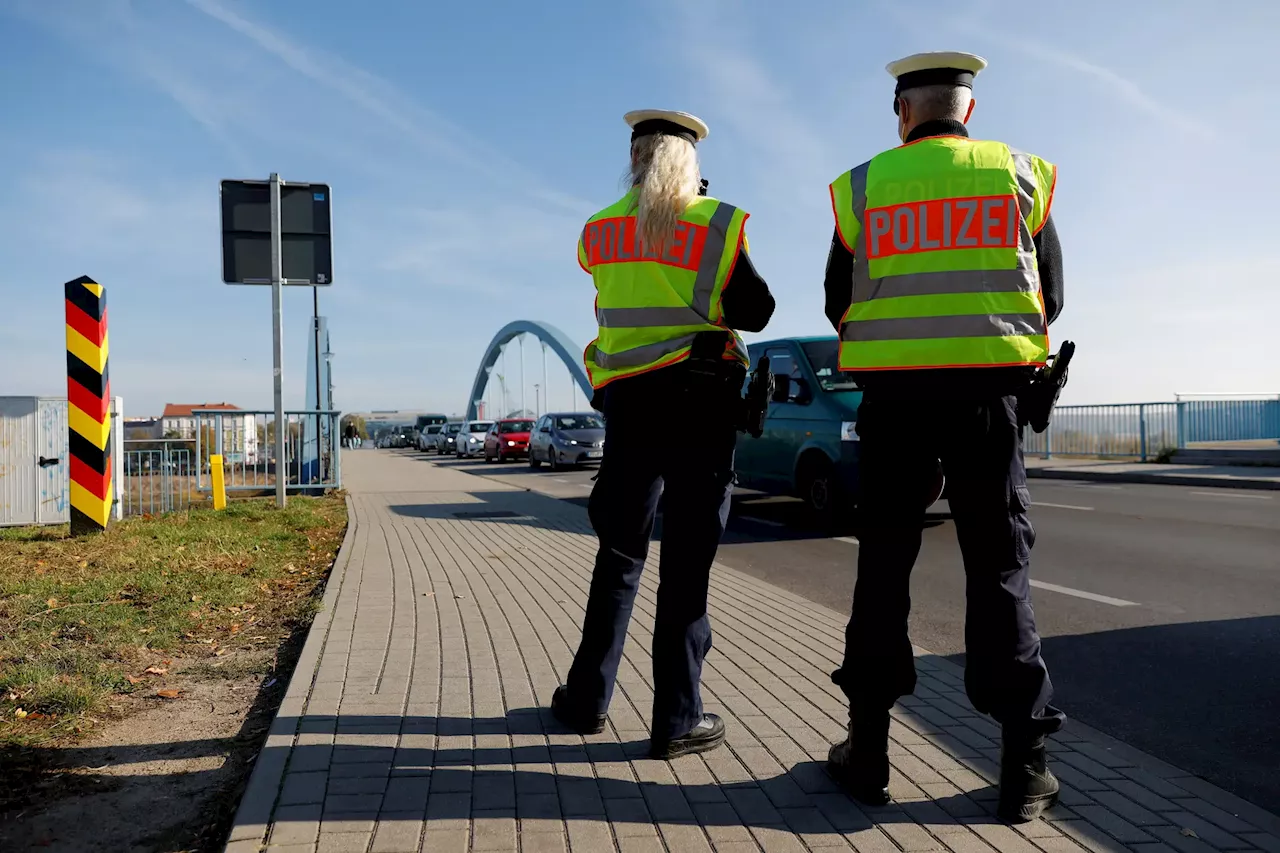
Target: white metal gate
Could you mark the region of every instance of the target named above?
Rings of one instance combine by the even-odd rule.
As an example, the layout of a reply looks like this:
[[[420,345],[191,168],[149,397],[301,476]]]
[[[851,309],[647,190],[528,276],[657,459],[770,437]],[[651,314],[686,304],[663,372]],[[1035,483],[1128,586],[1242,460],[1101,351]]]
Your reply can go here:
[[[0,397],[0,526],[68,523],[70,515],[68,404],[66,398],[38,397]],[[115,502],[113,517],[120,518],[119,496],[122,452],[121,445],[120,398],[112,398],[112,434]]]
[[[69,521],[69,468],[66,399],[27,397],[0,397],[0,525],[56,524]]]

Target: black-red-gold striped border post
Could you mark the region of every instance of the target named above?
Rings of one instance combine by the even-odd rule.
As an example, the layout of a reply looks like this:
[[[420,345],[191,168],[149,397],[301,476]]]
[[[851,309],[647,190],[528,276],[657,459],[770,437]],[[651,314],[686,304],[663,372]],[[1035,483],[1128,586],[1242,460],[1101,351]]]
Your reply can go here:
[[[113,499],[110,424],[110,389],[108,367],[107,307],[104,288],[85,275],[65,284],[66,332],[70,474],[70,519],[72,536],[106,530]]]

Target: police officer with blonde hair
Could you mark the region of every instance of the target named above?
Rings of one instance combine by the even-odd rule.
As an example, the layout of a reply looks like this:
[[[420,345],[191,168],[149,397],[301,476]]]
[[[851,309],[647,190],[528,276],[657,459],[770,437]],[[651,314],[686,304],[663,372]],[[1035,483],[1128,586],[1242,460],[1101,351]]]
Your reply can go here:
[[[1002,727],[999,815],[1013,821],[1030,820],[1057,801],[1059,785],[1046,764],[1045,736],[1059,729],[1065,716],[1050,704],[1051,686],[1035,624],[1029,588],[1029,554],[1033,543],[1017,401],[1049,354],[1048,328],[1062,306],[1061,251],[1049,213],[1057,180],[1054,165],[999,142],[970,139],[966,124],[974,109],[973,80],[987,62],[969,53],[916,54],[887,66],[897,81],[894,104],[902,144],[839,176],[830,187],[836,226],[826,274],[826,313],[841,335],[839,367],[854,376],[865,394],[858,414],[862,524],[856,588],[842,666],[831,676],[851,700],[848,737],[830,750],[829,769],[857,799],[877,804],[887,803],[889,708],[914,690],[916,678],[908,627],[910,574],[922,544],[924,500],[941,459],[966,575],[966,690],[974,708],[995,718]]]
[[[599,542],[580,644],[566,683],[555,691],[551,710],[560,721],[585,735],[603,730],[660,498],[663,502],[663,529],[652,653],[653,681],[650,756],[665,759],[714,748],[725,740],[723,720],[703,711],[699,687],[702,663],[712,644],[707,605],[709,574],[726,522],[733,479],[733,461],[748,355],[738,330],[762,331],[773,313],[774,301],[747,254],[744,211],[705,194],[695,146],[709,135],[706,124],[689,113],[643,109],[624,116],[632,129],[627,191],[623,197],[588,219],[578,242],[578,261],[595,282],[598,335],[585,350],[584,363],[596,392],[592,402],[606,418],[604,455],[588,508]],[[698,447],[684,451],[656,438],[673,424],[696,425]]]

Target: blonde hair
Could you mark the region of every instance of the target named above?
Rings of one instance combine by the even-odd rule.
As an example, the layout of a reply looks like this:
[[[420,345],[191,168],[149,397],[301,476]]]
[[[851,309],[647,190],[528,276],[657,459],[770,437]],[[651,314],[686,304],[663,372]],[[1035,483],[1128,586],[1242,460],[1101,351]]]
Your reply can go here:
[[[661,254],[669,240],[673,238],[678,219],[698,196],[700,187],[700,173],[695,146],[684,138],[665,134],[652,134],[638,138],[632,145],[632,160],[629,174],[631,186],[638,192],[634,206],[637,218],[637,231],[643,246]]]

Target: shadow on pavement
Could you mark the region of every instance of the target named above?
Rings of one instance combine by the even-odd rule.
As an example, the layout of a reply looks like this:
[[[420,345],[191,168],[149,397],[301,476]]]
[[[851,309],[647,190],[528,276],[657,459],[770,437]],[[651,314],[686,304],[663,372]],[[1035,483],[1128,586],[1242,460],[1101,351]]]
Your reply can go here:
[[[1055,687],[1055,702],[1070,716],[1128,744],[1162,758],[1274,813],[1280,811],[1280,739],[1276,733],[1276,713],[1280,706],[1280,615],[1251,618],[1146,626],[1072,636],[1056,636],[1043,640],[1044,655]],[[951,662],[963,665],[964,655],[954,655]]]
[[[321,820],[393,822],[459,820],[496,816],[558,820],[562,818],[618,823],[787,828],[810,837],[842,834],[893,823],[915,823],[911,802],[873,809],[853,802],[826,774],[823,762],[804,759],[769,776],[719,783],[714,781],[680,784],[671,771],[692,767],[687,761],[670,764],[647,759],[648,740],[608,741],[609,734],[579,739],[542,708],[513,709],[504,716],[482,718],[371,713],[277,718],[273,731],[297,731],[312,742],[296,746],[270,746],[258,757],[258,762],[288,762],[278,802],[268,795],[247,801],[253,812],[247,820],[265,823],[274,816],[277,828]],[[986,787],[934,801],[946,813],[969,823],[994,823],[995,788]],[[87,767],[99,762],[131,763],[140,747],[120,746],[108,750],[65,748],[61,759]],[[171,744],[173,755],[195,756],[217,752],[219,741],[195,740]],[[736,764],[728,745],[706,754],[713,764],[717,755]],[[970,764],[975,772],[990,773],[991,761],[982,758]],[[905,717],[928,729],[929,724],[906,709]],[[475,746],[497,738],[512,746]],[[320,743],[332,735],[338,745]]]

